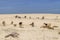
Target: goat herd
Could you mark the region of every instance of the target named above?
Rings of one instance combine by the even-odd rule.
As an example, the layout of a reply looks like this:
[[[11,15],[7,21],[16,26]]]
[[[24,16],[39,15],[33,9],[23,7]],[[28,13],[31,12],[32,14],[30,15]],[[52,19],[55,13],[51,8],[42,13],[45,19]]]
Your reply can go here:
[[[51,24],[46,23],[42,23],[45,24],[39,28],[45,28],[55,30],[53,29],[59,26],[55,26],[55,25],[51,27]],[[15,32],[16,33],[12,33],[4,37],[6,38],[10,36],[15,37],[17,37],[19,34]],[[19,27],[21,28],[25,28],[21,26],[24,24],[22,23],[24,22],[19,22]],[[34,25],[35,25],[33,21],[31,24],[28,25],[32,25],[30,26],[35,27]],[[6,24],[4,20],[2,23],[4,27],[5,25]],[[15,26],[16,26],[18,25],[14,24],[13,20],[11,23],[12,24]],[[16,15],[15,18],[22,18],[20,17]],[[27,18],[27,16],[24,16],[24,18]],[[42,19],[46,18],[44,17],[43,15]],[[32,18],[30,17],[29,17],[30,19]],[[60,32],[59,33],[60,35]]]
[[[55,26],[51,27],[51,24],[46,23],[42,23],[45,24],[41,27],[39,28],[43,28],[54,29],[54,27],[58,27],[59,26]],[[23,22],[19,22],[19,27],[22,28],[24,27],[22,27],[23,23]],[[33,22],[28,25],[31,25],[33,28],[35,24],[34,22]],[[11,21],[11,25],[12,23],[15,27],[16,26],[18,25],[13,23],[15,22]],[[6,25],[5,21],[2,21],[3,26],[5,26]],[[16,15],[15,18],[21,18],[21,17]],[[43,15],[41,19],[45,19],[45,17]],[[24,18],[27,18],[27,16],[24,16]],[[31,18],[30,16],[29,18]]]

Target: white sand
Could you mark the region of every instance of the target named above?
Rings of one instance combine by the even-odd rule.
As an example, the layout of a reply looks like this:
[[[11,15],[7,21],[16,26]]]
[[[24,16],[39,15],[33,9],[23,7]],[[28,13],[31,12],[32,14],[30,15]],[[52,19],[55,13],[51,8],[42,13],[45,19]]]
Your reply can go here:
[[[60,14],[0,14],[0,40],[60,40],[60,35],[57,33],[60,32]],[[44,23],[51,23],[52,26],[55,26],[53,25],[57,26],[59,26],[53,30],[52,29],[42,28],[39,27],[43,26],[43,22]],[[11,37],[5,38],[6,34],[7,35],[13,32],[17,32],[19,34],[18,37],[19,38],[14,38],[10,36]],[[24,28],[20,28],[19,26],[19,22],[23,22],[23,23],[22,27],[24,27]],[[12,25],[11,26],[11,21],[15,22],[13,24],[17,24],[17,26],[15,27]],[[29,24],[31,23],[34,22],[34,27],[30,26]],[[7,25],[3,26],[2,21],[5,21],[5,23]],[[20,16],[22,18],[15,18],[16,15]],[[43,16],[46,18],[42,20],[41,18],[42,18],[42,16]],[[24,18],[24,16],[27,16],[27,18]],[[31,16],[31,19],[28,18]],[[58,17],[59,18],[56,17],[57,15]],[[38,16],[39,18],[40,19],[37,18]]]

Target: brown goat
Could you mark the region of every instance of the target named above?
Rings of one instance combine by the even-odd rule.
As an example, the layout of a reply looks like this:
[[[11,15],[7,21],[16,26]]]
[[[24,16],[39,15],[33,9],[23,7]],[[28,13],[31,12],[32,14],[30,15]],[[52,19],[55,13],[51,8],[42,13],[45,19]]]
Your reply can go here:
[[[34,23],[33,21],[30,25],[33,27],[34,27]]]

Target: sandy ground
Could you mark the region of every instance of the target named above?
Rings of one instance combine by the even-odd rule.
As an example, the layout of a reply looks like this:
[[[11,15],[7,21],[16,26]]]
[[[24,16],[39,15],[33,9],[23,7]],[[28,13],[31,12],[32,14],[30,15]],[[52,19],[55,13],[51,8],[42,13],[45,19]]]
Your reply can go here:
[[[60,31],[60,14],[0,14],[0,40],[60,40],[60,34],[58,34]],[[52,28],[52,26],[59,26],[56,28],[53,29],[55,30],[45,28],[41,28],[43,25],[43,23],[50,23]],[[18,37],[14,37],[10,36],[6,38],[5,37],[5,36],[11,34],[12,33],[15,32],[19,34]],[[19,22],[22,22],[22,27],[23,27],[22,29],[19,25]],[[28,24],[32,24],[30,23],[34,22],[34,27],[33,27],[30,25]],[[5,26],[1,23],[4,21],[5,21]],[[15,18],[16,15],[20,17],[22,18]],[[43,15],[45,17],[46,18],[42,19]],[[24,16],[27,16],[25,19]],[[10,23],[13,21],[13,24]],[[16,24],[16,26],[13,25]],[[30,18],[29,19],[29,17],[30,17]]]

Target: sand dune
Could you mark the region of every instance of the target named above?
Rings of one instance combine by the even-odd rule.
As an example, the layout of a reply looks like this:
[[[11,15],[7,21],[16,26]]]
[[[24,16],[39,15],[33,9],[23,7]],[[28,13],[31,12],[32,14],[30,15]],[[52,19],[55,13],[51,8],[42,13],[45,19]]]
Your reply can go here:
[[[60,32],[60,14],[0,14],[0,40],[60,40],[60,33],[59,32]],[[5,38],[5,36],[6,36],[13,33],[13,36],[11,35],[9,37]],[[43,24],[46,23],[47,25]],[[14,34],[14,33],[17,33],[17,34]],[[44,17],[43,19],[42,17]],[[53,30],[52,28],[54,28]],[[18,36],[17,34],[19,34]],[[16,35],[17,35],[17,38]],[[21,23],[22,22],[22,23]],[[19,23],[20,23],[20,24]],[[31,24],[31,25],[30,25]],[[50,24],[50,25],[49,24]],[[33,26],[34,26],[34,27]],[[44,28],[45,27],[45,28]]]

